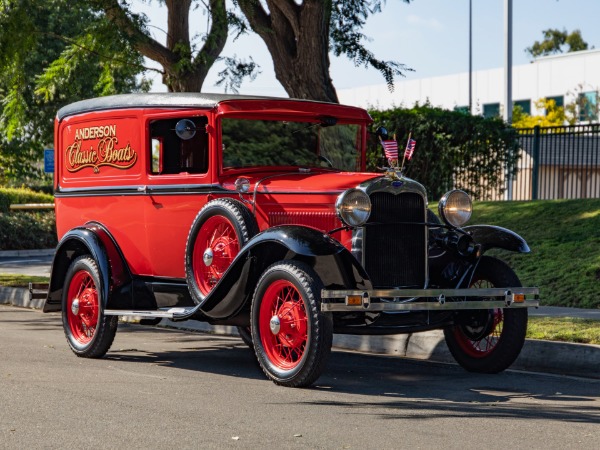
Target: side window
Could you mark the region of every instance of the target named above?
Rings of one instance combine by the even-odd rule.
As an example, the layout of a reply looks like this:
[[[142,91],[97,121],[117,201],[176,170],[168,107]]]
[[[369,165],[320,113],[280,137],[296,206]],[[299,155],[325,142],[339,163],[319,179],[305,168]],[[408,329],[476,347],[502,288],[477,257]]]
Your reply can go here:
[[[206,173],[208,169],[208,138],[205,127],[207,123],[207,117],[185,117],[195,124],[195,134],[190,139],[181,139],[176,133],[175,129],[177,124],[182,118],[165,119],[153,121],[150,125],[150,138],[151,170],[152,174]]]

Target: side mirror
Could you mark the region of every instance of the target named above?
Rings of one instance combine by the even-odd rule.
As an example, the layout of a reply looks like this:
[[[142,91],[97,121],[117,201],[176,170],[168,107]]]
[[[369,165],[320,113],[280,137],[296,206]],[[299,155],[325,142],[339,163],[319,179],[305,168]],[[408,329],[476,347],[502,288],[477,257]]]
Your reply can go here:
[[[183,140],[187,140],[191,139],[195,136],[196,132],[196,125],[192,120],[188,119],[181,119],[176,123],[175,130],[176,134],[179,138]]]

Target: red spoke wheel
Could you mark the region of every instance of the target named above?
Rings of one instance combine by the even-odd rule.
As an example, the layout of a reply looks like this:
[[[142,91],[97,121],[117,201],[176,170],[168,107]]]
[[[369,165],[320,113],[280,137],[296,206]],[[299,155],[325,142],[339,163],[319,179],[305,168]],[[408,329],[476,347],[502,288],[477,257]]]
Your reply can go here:
[[[252,338],[258,361],[265,374],[277,384],[292,387],[304,387],[313,383],[322,373],[331,350],[332,338],[332,319],[330,314],[325,314],[320,311],[320,294],[322,287],[321,281],[311,267],[298,261],[283,261],[273,265],[264,272],[259,281],[253,298],[251,315],[252,323]]]
[[[195,219],[190,230],[186,247],[186,257],[185,261],[187,282],[192,296],[197,303],[201,302],[221,279],[224,275],[241,249],[258,231],[255,219],[241,202],[231,199],[225,198],[211,201],[202,208]]]
[[[118,316],[105,317],[102,313],[101,301],[100,278],[98,267],[94,260],[88,256],[81,256],[73,261],[67,272],[63,292],[62,307],[63,327],[70,347],[78,356],[96,358],[104,356],[112,344],[117,328]]]
[[[520,308],[510,309],[501,309],[464,311],[457,314],[454,325],[444,330],[445,340],[452,355],[461,366],[469,371],[483,373],[496,373],[505,370],[516,360],[524,344],[527,327],[527,320],[528,316],[526,308]],[[478,266],[471,285],[472,288],[509,287],[517,287],[521,286],[520,280],[508,266],[500,260],[489,257],[483,257]]]

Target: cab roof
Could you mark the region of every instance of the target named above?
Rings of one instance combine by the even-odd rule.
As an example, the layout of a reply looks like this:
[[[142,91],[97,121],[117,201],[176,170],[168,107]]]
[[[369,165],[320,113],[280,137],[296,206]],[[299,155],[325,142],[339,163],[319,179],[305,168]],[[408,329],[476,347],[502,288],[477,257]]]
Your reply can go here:
[[[220,103],[227,102],[241,103],[246,102],[276,102],[280,104],[288,102],[298,104],[305,103],[314,107],[319,104],[329,107],[335,107],[353,110],[355,116],[359,110],[368,118],[368,113],[361,108],[311,100],[296,99],[259,96],[205,93],[141,93],[139,94],[125,94],[101,97],[79,101],[65,106],[57,112],[57,119],[61,120],[69,116],[84,113],[117,109],[144,108],[172,108],[187,109],[191,108],[210,109],[217,107]]]

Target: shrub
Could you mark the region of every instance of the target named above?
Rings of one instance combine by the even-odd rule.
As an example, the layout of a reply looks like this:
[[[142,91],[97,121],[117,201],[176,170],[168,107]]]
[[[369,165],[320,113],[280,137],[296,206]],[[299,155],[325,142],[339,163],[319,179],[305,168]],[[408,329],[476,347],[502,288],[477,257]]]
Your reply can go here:
[[[0,187],[0,212],[7,213],[11,204],[36,203],[53,203],[54,199],[52,195],[39,192],[36,192],[26,188],[8,188]]]
[[[47,211],[41,212],[38,211],[34,212],[16,212],[4,213],[0,212],[0,250],[20,250],[29,249],[52,248],[56,247],[57,243],[57,237],[54,211]]]
[[[417,143],[413,157],[406,167],[404,174],[422,183],[427,189],[431,199],[437,199],[451,188],[460,188],[466,190],[477,199],[484,199],[487,192],[491,190],[502,192],[506,171],[516,172],[516,165],[518,158],[518,137],[515,130],[497,118],[484,118],[457,111],[450,111],[425,105],[417,105],[411,109],[398,108],[384,111],[369,111],[374,120],[373,131],[379,126],[384,126],[391,135],[396,134],[401,154],[409,134]],[[370,144],[367,159],[370,170],[385,164],[381,145],[374,138]]]

